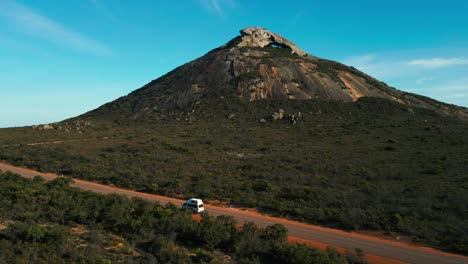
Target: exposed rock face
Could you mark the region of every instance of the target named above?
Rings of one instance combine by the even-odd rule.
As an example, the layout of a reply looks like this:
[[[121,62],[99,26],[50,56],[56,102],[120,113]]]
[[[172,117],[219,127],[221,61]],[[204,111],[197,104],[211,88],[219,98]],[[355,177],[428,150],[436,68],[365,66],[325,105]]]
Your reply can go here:
[[[404,92],[391,87],[354,68],[332,61],[323,59],[307,54],[293,43],[279,35],[258,27],[242,29],[241,35],[233,39],[226,44],[209,52],[203,56],[179,67],[129,94],[86,114],[90,116],[105,116],[111,113],[119,117],[125,116],[134,120],[154,113],[158,118],[165,118],[167,110],[176,110],[190,111],[193,106],[212,98],[231,97],[235,96],[245,102],[260,100],[318,100],[352,102],[364,97],[378,97],[404,104],[409,108],[418,107],[435,110],[440,113],[468,117],[468,109],[442,103],[429,98]]]
[[[242,37],[242,41],[236,46],[241,47],[261,47],[261,48],[269,46],[276,46],[285,48],[289,48],[293,54],[297,54],[303,56],[305,56],[307,53],[285,38],[280,35],[259,27],[249,27],[240,31]]]

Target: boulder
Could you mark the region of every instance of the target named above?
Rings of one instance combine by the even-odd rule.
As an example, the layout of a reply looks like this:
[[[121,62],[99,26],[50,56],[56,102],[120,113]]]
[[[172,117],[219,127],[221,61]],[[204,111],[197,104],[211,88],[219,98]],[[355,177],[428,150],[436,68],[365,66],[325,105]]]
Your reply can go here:
[[[272,115],[272,119],[275,120],[279,120],[283,119],[284,115],[284,111],[283,109],[279,109],[279,111],[278,112],[274,112]]]

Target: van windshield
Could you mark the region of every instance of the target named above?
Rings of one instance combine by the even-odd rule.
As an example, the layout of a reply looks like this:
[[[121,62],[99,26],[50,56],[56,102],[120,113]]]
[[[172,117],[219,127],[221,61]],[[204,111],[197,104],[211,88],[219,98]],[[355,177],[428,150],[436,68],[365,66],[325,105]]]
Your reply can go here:
[[[200,203],[199,208],[202,208],[203,206],[203,204],[201,204]]]

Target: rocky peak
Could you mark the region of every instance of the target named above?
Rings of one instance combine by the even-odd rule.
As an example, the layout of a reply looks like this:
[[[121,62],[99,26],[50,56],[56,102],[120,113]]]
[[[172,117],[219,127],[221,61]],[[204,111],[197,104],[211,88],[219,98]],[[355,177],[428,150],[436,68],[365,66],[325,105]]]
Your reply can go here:
[[[240,30],[240,34],[221,47],[212,50],[205,55],[181,66],[124,97],[91,112],[82,117],[101,116],[107,118],[127,113],[129,118],[135,119],[148,115],[165,121],[173,109],[187,111],[187,120],[191,120],[195,109],[204,108],[206,104],[223,101],[228,102],[236,97],[245,102],[264,100],[315,100],[352,102],[364,97],[379,97],[403,104],[409,107],[420,107],[438,111],[445,114],[461,116],[468,116],[468,110],[447,105],[428,98],[403,92],[393,88],[352,67],[310,55],[282,36],[260,27],[251,27]],[[292,113],[287,119],[293,123],[297,121],[298,113]],[[280,121],[283,114],[278,112],[277,116]],[[236,117],[229,115],[230,119]]]
[[[259,47],[276,46],[290,49],[292,53],[300,55],[304,57],[307,53],[298,47],[293,43],[282,36],[278,34],[272,32],[266,29],[258,27],[248,27],[240,31],[242,37],[242,41],[236,46],[241,47]]]

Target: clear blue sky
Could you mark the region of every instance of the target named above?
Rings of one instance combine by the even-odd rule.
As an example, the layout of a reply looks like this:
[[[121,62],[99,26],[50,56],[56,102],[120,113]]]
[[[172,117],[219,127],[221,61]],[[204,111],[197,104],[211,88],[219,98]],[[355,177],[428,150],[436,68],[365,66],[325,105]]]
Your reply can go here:
[[[434,0],[352,1],[305,1],[185,0],[181,1],[157,0],[122,1],[106,0],[38,0],[22,1],[0,0],[0,127],[19,126],[53,122],[78,115],[124,95],[180,65],[198,57],[236,37],[240,29],[250,26],[261,26],[283,35],[309,53],[319,57],[336,60],[356,67],[399,89],[425,95],[442,101],[468,107],[468,1],[456,0],[438,1]]]

